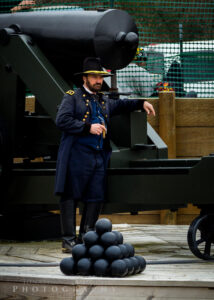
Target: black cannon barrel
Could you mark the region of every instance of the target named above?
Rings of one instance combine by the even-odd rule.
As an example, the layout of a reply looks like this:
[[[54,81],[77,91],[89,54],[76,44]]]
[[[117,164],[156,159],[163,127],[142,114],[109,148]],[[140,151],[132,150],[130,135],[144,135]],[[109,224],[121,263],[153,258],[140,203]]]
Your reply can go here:
[[[116,70],[124,67],[129,64],[135,55],[138,44],[138,31],[134,21],[130,15],[124,11],[115,9],[103,11],[80,11],[76,10],[56,11],[39,11],[10,14],[2,14],[0,17],[0,29],[8,28],[12,25],[17,25],[20,29],[21,33],[29,35],[36,42],[46,55],[57,60],[66,59],[68,64],[72,61],[83,61],[84,57],[91,56],[100,57],[103,66],[108,69]]]

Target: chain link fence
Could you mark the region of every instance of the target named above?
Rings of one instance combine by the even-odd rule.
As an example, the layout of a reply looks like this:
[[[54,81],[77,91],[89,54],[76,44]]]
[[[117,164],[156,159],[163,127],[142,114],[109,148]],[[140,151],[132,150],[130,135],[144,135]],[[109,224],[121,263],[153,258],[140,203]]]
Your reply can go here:
[[[156,96],[159,90],[175,90],[177,97],[210,97],[214,98],[214,1],[210,0],[206,1],[202,0],[137,0],[121,1],[117,0],[101,1],[92,0],[84,1],[59,0],[54,1],[48,0],[26,0],[22,1],[12,0],[0,0],[0,13],[11,13],[24,11],[47,10],[59,9],[61,10],[74,9],[83,10],[106,9],[113,8],[125,10],[134,18],[138,28],[140,37],[139,48],[142,48],[141,57],[133,58],[133,62],[129,64],[126,68],[117,71],[117,81],[119,92],[129,93],[133,96],[148,97]]]

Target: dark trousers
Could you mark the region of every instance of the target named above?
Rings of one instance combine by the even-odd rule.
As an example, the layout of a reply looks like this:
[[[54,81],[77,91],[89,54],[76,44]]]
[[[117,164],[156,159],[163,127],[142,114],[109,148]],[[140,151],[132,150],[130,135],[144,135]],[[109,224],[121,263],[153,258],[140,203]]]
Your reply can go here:
[[[87,146],[76,143],[72,149],[70,156],[67,177],[65,190],[65,194],[70,196],[76,200],[80,200],[86,202],[104,202],[105,184],[105,159],[102,150],[98,151],[91,148]]]

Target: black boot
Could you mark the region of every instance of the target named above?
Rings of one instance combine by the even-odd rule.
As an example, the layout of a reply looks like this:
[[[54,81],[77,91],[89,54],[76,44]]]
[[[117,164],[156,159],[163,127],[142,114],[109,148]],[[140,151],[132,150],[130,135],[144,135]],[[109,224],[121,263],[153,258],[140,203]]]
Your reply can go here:
[[[62,252],[65,253],[71,253],[73,247],[76,243],[76,202],[72,199],[63,199],[60,203],[60,218],[61,222],[62,242]]]
[[[102,209],[103,203],[104,202],[90,202],[84,204],[80,226],[78,240],[77,238],[77,243],[82,243],[82,238],[85,233],[89,231],[93,231],[95,228],[95,224],[99,217],[99,215]]]

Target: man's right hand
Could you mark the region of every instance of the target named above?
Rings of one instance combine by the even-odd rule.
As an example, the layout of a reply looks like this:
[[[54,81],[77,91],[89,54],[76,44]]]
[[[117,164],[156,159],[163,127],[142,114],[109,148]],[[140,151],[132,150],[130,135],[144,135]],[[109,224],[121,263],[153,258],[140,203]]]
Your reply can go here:
[[[94,123],[96,124],[92,124],[90,129],[90,133],[93,134],[99,135],[103,133],[104,130],[106,132],[107,131],[105,126],[98,123]]]

